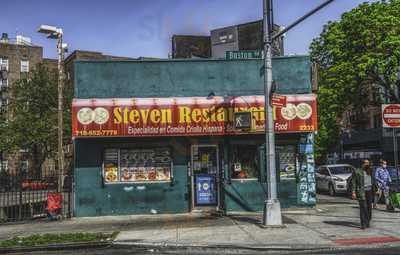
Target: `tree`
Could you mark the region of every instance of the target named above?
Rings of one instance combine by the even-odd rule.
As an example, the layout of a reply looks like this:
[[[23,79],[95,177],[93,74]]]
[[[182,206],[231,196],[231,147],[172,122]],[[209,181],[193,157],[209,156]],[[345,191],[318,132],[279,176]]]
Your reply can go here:
[[[371,105],[380,105],[383,101],[396,102],[400,101],[397,90],[400,86],[399,72],[400,68],[400,0],[394,0],[386,1],[382,0],[374,3],[364,3],[349,12],[343,14],[340,20],[336,22],[330,22],[325,26],[320,36],[313,41],[310,47],[312,60],[319,65],[319,78],[318,105],[320,130],[316,140],[317,150],[317,156],[323,157],[329,149],[337,144],[341,126],[340,122],[345,112],[351,111],[355,114],[362,114],[363,109]]]
[[[25,77],[20,79],[10,86],[8,114],[8,119],[0,122],[0,150],[9,154],[16,152],[22,148],[26,150],[33,164],[32,168],[35,170],[35,175],[40,176],[40,170],[44,161],[48,158],[54,158],[57,151],[57,94],[57,72],[48,70],[44,65],[39,65],[30,74]],[[65,137],[70,137],[71,128],[70,125],[70,105],[72,96],[71,89],[67,87],[65,90],[64,132]]]

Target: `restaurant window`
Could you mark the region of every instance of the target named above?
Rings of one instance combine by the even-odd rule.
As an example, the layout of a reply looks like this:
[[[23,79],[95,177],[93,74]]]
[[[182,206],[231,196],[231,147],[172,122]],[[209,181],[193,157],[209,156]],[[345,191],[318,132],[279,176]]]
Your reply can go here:
[[[259,175],[258,150],[256,145],[232,145],[232,160],[231,164],[232,170],[232,179],[258,179]]]
[[[278,155],[278,166],[277,166],[279,169],[280,179],[295,179],[296,177],[296,146],[292,145],[284,145],[280,146],[276,146],[276,151]]]
[[[141,149],[133,148],[113,148],[111,149],[105,149],[104,153],[103,172],[104,181],[106,184],[117,183],[155,182],[171,181],[172,165],[171,152],[169,148],[145,148]]]

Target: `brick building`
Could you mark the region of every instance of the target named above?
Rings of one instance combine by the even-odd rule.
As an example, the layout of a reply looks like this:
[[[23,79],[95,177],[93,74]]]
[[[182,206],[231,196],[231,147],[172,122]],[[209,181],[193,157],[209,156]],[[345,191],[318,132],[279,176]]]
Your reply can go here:
[[[16,81],[29,75],[29,72],[33,70],[37,64],[44,63],[50,67],[53,65],[54,60],[48,59],[43,59],[43,48],[32,44],[29,38],[17,35],[17,38],[9,38],[8,33],[2,33],[0,40],[0,68],[1,72],[0,81],[0,107],[1,117],[4,119],[9,118],[8,106],[10,99],[10,88]],[[29,167],[29,163],[27,159],[25,151],[21,149],[20,153],[17,153],[11,157],[4,155],[0,152],[1,169],[9,169],[9,172],[16,173],[17,169],[21,169],[24,171],[28,171]]]

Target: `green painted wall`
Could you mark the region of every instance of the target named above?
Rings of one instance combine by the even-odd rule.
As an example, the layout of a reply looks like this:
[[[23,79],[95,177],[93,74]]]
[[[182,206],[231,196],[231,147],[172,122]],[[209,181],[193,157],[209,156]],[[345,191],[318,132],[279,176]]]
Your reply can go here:
[[[189,96],[206,96],[212,91],[218,96],[252,95],[263,94],[263,90],[262,60],[161,60],[157,61],[75,61],[75,98],[115,98],[138,97],[166,97]],[[309,56],[294,56],[273,58],[273,75],[279,93],[289,94],[306,93],[311,93],[310,70]]]
[[[265,198],[266,187],[258,181],[244,181],[242,182],[233,180],[229,185],[229,183],[224,186],[225,198],[225,206],[227,211],[251,211],[253,212],[258,211],[262,211],[263,205]]]
[[[168,183],[136,184],[116,184],[104,185],[101,178],[102,164],[102,153],[104,148],[111,147],[131,147],[137,144],[156,144],[160,142],[149,139],[111,139],[81,139],[75,141],[76,166],[75,169],[75,216],[85,216],[117,215],[130,214],[151,214],[153,209],[158,213],[170,213],[187,212],[189,203],[188,199],[186,150],[177,149],[181,144],[175,140],[169,143],[172,145],[174,166],[173,171],[174,181],[172,186]],[[140,187],[146,187],[142,191]]]
[[[225,197],[225,205],[227,211],[248,211],[255,212],[262,211],[267,192],[266,184],[258,181],[232,181],[231,184],[226,183],[224,187]],[[298,205],[297,200],[297,194],[296,187],[297,185],[295,180],[281,180],[278,184],[278,195],[282,208],[286,208]]]

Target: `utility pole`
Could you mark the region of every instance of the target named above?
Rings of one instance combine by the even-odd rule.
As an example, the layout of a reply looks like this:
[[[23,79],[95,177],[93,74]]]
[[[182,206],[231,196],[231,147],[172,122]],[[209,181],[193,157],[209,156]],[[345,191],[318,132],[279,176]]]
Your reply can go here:
[[[335,0],[327,0],[298,19],[281,31],[276,34],[272,35],[273,25],[273,8],[272,6],[273,0],[263,0],[263,4],[264,50],[264,79],[265,101],[265,159],[267,182],[267,198],[264,203],[263,214],[263,226],[278,226],[282,225],[281,207],[277,195],[277,186],[276,169],[274,125],[272,115],[273,117],[273,110],[270,103],[272,83],[272,41],[278,38],[291,29],[296,26],[309,17],[334,1]]]
[[[47,34],[47,37],[53,39],[57,39],[58,66],[58,113],[57,111],[58,119],[58,180],[57,191],[62,193],[62,188],[64,169],[64,164],[63,141],[63,95],[64,69],[63,71],[64,51],[67,46],[63,44],[63,29],[52,26],[46,25],[41,25],[37,32]]]
[[[281,208],[280,203],[277,197],[277,181],[276,176],[275,153],[275,139],[274,135],[273,110],[270,101],[270,96],[272,85],[272,51],[271,30],[273,25],[272,16],[272,4],[271,0],[263,0],[263,11],[264,43],[264,79],[265,109],[264,107],[265,115],[265,160],[267,180],[267,198],[264,203],[263,218],[263,226],[277,226],[282,225]]]

